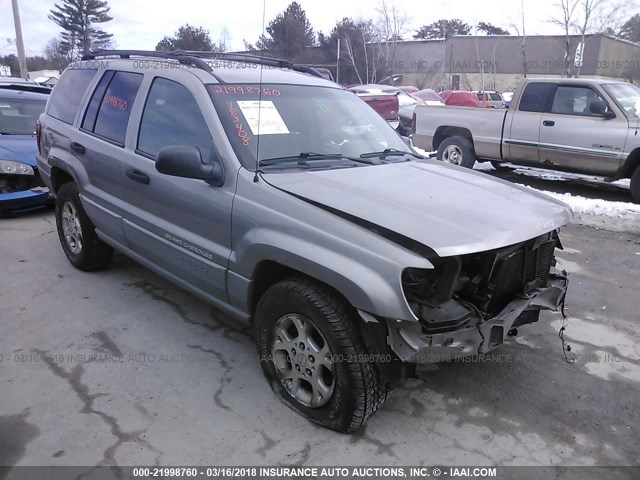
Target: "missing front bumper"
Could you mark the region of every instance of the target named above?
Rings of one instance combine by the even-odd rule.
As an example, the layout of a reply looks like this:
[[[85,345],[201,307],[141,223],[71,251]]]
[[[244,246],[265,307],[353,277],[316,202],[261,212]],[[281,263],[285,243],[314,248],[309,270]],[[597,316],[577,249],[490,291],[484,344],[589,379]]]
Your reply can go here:
[[[518,318],[523,312],[533,310],[545,310],[558,311],[563,304],[566,295],[568,280],[566,274],[552,273],[549,278],[547,287],[538,289],[525,297],[514,299],[497,315],[488,320],[476,316],[464,326],[451,332],[432,334],[426,333],[420,323],[403,321],[387,320],[389,333],[388,342],[391,348],[401,360],[414,363],[432,363],[458,357],[475,355],[487,353],[502,344]]]

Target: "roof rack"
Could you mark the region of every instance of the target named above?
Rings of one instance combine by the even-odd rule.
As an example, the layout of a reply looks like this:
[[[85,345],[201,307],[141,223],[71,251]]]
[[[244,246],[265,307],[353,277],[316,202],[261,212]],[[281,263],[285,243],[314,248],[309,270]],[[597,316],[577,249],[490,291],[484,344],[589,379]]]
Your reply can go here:
[[[321,74],[311,68],[305,66],[293,64],[286,60],[251,54],[223,52],[178,50],[167,52],[136,50],[96,50],[84,55],[81,60],[92,60],[99,57],[116,56],[125,59],[131,58],[131,56],[162,58],[175,60],[183,64],[188,64],[206,71],[210,73],[221,83],[226,83],[215,74],[209,63],[204,59],[217,59],[232,62],[241,62],[269,66],[277,68],[286,68],[323,78]]]

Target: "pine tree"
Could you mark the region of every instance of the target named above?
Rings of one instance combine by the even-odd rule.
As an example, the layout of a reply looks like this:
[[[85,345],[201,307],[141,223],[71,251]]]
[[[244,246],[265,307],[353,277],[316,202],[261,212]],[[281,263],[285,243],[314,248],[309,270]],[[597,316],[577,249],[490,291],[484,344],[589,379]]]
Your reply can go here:
[[[63,0],[62,5],[56,4],[47,17],[63,29],[61,36],[61,46],[70,52],[71,56],[84,55],[92,50],[109,47],[112,35],[96,27],[95,25],[108,22],[113,19],[109,14],[110,8],[106,0]]]

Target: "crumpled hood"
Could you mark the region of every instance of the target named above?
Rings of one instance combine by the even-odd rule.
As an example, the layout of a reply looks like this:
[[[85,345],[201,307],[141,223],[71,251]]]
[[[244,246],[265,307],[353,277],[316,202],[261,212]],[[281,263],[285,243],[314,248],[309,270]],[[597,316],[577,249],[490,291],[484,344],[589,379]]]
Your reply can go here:
[[[264,174],[263,178],[273,186],[295,195],[346,213],[393,231],[429,247],[442,257],[483,251],[510,245],[536,237],[566,224],[572,219],[572,211],[568,205],[537,192],[484,174],[430,160],[330,170]]]
[[[36,166],[36,159],[37,147],[35,135],[0,135],[0,159],[16,161],[26,163],[32,166]]]

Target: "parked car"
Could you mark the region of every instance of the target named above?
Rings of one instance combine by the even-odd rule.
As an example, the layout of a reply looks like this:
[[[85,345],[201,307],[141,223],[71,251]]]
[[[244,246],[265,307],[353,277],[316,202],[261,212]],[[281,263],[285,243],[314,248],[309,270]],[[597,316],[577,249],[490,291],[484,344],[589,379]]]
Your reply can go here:
[[[49,193],[41,179],[36,162],[36,123],[40,114],[44,111],[48,95],[19,89],[0,88],[0,216],[5,216],[44,207],[49,198]]]
[[[4,77],[0,76],[0,89],[6,89],[22,91],[28,91],[38,93],[49,94],[51,91],[51,87],[46,86],[39,84],[34,81],[25,79],[18,77]]]
[[[440,96],[445,105],[450,106],[457,106],[478,107],[482,107],[477,97],[474,93],[467,91],[447,90],[439,93]]]
[[[503,92],[501,95],[502,99],[505,103],[506,104],[510,102],[511,102],[512,98],[513,98],[514,92]]]
[[[640,203],[640,138],[636,134],[640,120],[640,89],[632,84],[610,80],[562,79],[526,79],[514,93],[511,109],[502,110],[451,109],[434,114],[432,110],[421,108],[416,109],[416,129],[413,139],[415,146],[429,150],[438,150],[437,158],[470,168],[478,161],[491,161],[496,168],[501,168],[503,162],[603,176],[611,180],[630,178],[632,198]]]
[[[369,84],[352,87],[349,89],[355,92],[364,99],[369,95],[393,95],[397,97],[398,103],[398,107],[397,122],[390,122],[390,124],[396,128],[401,135],[406,136],[410,134],[413,111],[416,105],[421,104],[422,100],[405,91],[398,87],[386,85]]]
[[[329,69],[321,67],[312,67],[314,71],[318,73],[324,78],[331,81],[335,81],[331,71]]]
[[[420,362],[480,354],[498,347],[516,327],[537,321],[540,309],[557,310],[565,300],[567,277],[551,269],[560,228],[572,218],[567,205],[525,188],[416,155],[386,122],[352,93],[327,80],[297,71],[298,67],[283,61],[236,54],[174,52],[103,51],[89,55],[63,73],[42,116],[37,158],[44,180],[56,195],[56,223],[63,252],[74,267],[88,271],[106,267],[114,249],[208,301],[241,323],[253,325],[260,364],[271,388],[282,401],[313,422],[342,432],[358,430],[385,401],[390,390]],[[261,70],[220,62],[216,68],[204,60],[208,57],[279,67]],[[194,68],[157,68],[157,64],[178,66],[186,64]],[[93,62],[104,55],[110,62]]]
[[[398,99],[396,95],[388,93],[357,93],[356,95],[366,103],[384,119],[387,121],[392,128],[397,129],[399,125],[398,112],[399,108]]]
[[[354,93],[363,100],[370,106],[395,129],[398,129],[400,124],[399,115],[400,105],[397,88],[384,85],[366,84],[368,85],[359,85],[350,87],[348,90]]]
[[[494,91],[474,91],[481,105],[486,108],[505,108],[505,103],[499,93]]]
[[[413,96],[418,98],[422,100],[424,105],[439,106],[445,105],[443,101],[439,94],[432,89],[424,89],[419,91],[412,94]]]
[[[398,88],[407,93],[412,94],[420,90],[417,87],[413,86],[398,86]]]

